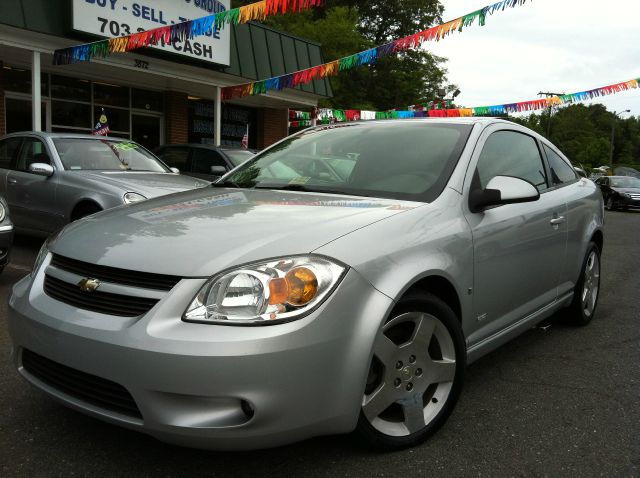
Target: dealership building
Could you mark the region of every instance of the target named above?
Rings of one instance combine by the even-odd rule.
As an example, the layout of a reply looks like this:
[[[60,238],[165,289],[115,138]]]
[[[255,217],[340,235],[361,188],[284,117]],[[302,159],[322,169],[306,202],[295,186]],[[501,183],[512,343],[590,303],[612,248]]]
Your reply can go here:
[[[138,2],[131,0],[0,0],[0,134],[27,130],[90,133],[104,109],[110,128],[110,135],[129,138],[151,148],[162,144],[191,142],[239,146],[245,133],[249,132],[249,147],[260,149],[288,135],[288,109],[308,109],[316,105],[320,99],[331,96],[331,87],[327,78],[296,88],[225,102],[219,101],[222,87],[289,73],[323,63],[320,45],[256,23],[225,27],[194,39],[70,65],[54,66],[52,62],[54,50],[107,37],[112,37],[201,17],[230,7],[230,0],[158,0]]]

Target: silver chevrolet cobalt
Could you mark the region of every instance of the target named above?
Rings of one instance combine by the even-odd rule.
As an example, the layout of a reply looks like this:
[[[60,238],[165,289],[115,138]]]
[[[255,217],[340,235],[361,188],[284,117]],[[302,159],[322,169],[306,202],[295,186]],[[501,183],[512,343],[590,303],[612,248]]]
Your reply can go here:
[[[102,212],[69,225],[42,247],[30,276],[15,284],[9,303],[9,322],[17,370],[31,384],[68,406],[98,418],[183,445],[216,449],[246,449],[275,446],[319,435],[356,431],[378,448],[395,449],[419,444],[445,423],[461,393],[466,365],[558,311],[578,325],[592,321],[598,300],[603,218],[603,200],[594,182],[579,178],[566,158],[552,144],[526,128],[499,119],[472,119],[383,121],[316,127],[285,139],[224,176],[214,187],[184,192]]]

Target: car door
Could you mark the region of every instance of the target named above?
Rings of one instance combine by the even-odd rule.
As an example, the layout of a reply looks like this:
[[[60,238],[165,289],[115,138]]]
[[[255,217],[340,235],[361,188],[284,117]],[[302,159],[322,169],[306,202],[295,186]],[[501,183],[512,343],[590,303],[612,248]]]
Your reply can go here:
[[[52,232],[61,226],[63,219],[56,204],[56,190],[57,182],[56,173],[49,177],[38,175],[28,171],[29,167],[32,163],[45,163],[53,166],[50,153],[44,142],[40,138],[27,136],[23,141],[20,149],[15,159],[14,166],[7,176],[7,192],[6,199],[9,205],[13,221],[18,227],[45,232]]]
[[[548,166],[550,185],[549,192],[565,202],[567,207],[567,248],[565,266],[559,274],[558,296],[562,296],[572,291],[576,285],[584,257],[584,231],[589,230],[589,224],[593,219],[593,205],[590,199],[591,192],[586,179],[581,179],[569,161],[560,151],[549,145],[543,143],[543,150]],[[608,183],[610,179],[605,177],[604,180]]]
[[[605,203],[606,203],[611,191],[610,192],[609,182],[609,178],[605,176],[602,177],[598,179],[598,184],[601,190],[603,197]]]
[[[223,167],[227,172],[231,169],[224,158],[216,150],[205,148],[195,148],[192,152],[192,163],[191,174],[195,177],[212,181],[219,178],[222,175],[213,174],[212,169],[213,166]]]
[[[23,138],[21,137],[9,137],[0,141],[0,195],[6,198],[7,194],[7,178],[16,160],[16,157],[20,149]]]
[[[468,193],[476,188],[484,188],[492,177],[500,175],[517,177],[528,181],[538,188],[541,197],[537,201],[497,206],[475,214],[466,209],[467,220],[471,228],[473,239],[474,266],[473,306],[476,320],[469,337],[470,345],[491,336],[554,302],[557,296],[558,274],[563,268],[567,238],[566,205],[561,197],[548,191],[547,171],[544,164],[539,142],[527,133],[494,125],[486,130],[479,140],[470,169],[471,174],[467,181]]]

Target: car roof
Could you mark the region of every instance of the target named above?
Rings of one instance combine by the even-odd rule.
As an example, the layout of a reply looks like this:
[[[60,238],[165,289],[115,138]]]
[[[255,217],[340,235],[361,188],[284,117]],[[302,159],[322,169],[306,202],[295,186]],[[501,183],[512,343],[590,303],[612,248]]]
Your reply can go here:
[[[159,146],[159,148],[174,147],[181,147],[198,148],[214,150],[225,151],[241,151],[254,152],[250,149],[240,148],[228,146],[217,146],[209,144],[203,143],[171,143]]]
[[[121,142],[123,141],[132,142],[130,139],[111,136],[104,136],[88,134],[70,133],[55,133],[47,132],[25,131],[21,131],[8,134],[2,137],[12,137],[29,135],[32,136],[38,136],[44,138],[61,138],[82,139],[105,140]]]

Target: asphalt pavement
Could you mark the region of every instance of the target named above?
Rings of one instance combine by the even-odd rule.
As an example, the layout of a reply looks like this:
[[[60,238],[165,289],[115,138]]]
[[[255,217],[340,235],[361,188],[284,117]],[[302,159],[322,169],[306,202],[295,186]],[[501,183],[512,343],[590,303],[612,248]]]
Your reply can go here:
[[[104,423],[61,406],[34,389],[17,375],[9,358],[11,346],[6,327],[6,299],[0,303],[0,476],[13,476],[208,476],[284,476],[288,477],[341,476],[548,476],[553,477],[640,476],[640,261],[640,212],[611,212],[606,217],[601,295],[596,318],[589,326],[578,328],[563,324],[561,314],[543,327],[535,328],[468,367],[466,384],[457,408],[443,428],[423,446],[399,452],[382,454],[366,449],[354,435],[322,437],[286,447],[264,451],[225,453],[187,449],[166,445],[148,436]],[[17,236],[12,261],[0,277],[0,296],[7,297],[13,284],[27,273],[42,241]]]

